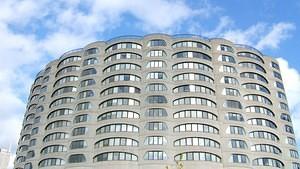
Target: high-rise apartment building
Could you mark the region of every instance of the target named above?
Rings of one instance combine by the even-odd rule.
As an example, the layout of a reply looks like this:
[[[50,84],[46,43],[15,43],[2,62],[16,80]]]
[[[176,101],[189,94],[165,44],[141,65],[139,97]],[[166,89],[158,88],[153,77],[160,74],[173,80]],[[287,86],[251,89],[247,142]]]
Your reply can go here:
[[[260,51],[248,46],[235,44],[225,39],[209,39],[192,35],[178,35],[152,34],[141,37],[133,36],[116,38],[105,42],[94,42],[81,49],[73,50],[63,54],[60,58],[49,63],[37,76],[31,89],[15,162],[15,169],[72,169],[157,169],[174,168],[177,161],[181,161],[185,169],[262,169],[273,168],[300,169],[299,157],[283,84],[278,63],[274,58],[263,55]]]
[[[6,149],[1,149],[0,147],[0,169],[7,169],[8,167],[9,162],[10,158],[10,152]]]

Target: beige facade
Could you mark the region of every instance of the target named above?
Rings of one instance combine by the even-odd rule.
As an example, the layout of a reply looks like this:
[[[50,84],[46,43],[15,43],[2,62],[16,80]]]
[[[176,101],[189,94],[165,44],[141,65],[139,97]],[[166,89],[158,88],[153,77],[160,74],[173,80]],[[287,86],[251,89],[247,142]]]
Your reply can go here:
[[[163,169],[167,166],[175,168],[176,161],[182,161],[185,169],[203,168],[208,169],[278,168],[299,169],[300,167],[295,139],[279,68],[277,61],[271,57],[265,56],[256,49],[243,45],[238,45],[224,39],[207,39],[199,36],[185,35],[174,36],[162,34],[152,34],[141,37],[123,37],[104,42],[94,42],[82,48],[65,53],[58,59],[51,62],[38,74],[32,87],[25,116],[15,163],[15,169],[47,168],[60,169],[94,169],[98,168],[113,169],[121,168],[126,169]]]

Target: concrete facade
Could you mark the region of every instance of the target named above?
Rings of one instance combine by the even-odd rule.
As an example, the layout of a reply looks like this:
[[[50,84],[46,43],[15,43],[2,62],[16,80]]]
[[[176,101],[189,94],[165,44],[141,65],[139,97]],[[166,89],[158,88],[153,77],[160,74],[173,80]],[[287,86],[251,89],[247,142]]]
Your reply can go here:
[[[175,161],[182,161],[185,169],[200,168],[210,169],[277,168],[296,169],[300,168],[297,149],[281,78],[277,61],[246,45],[238,45],[224,39],[207,39],[199,36],[189,35],[174,36],[162,34],[153,34],[142,37],[131,36],[118,38],[103,42],[94,42],[82,48],[65,53],[58,59],[51,62],[38,74],[32,87],[25,116],[15,163],[15,169],[47,168],[56,169],[94,169],[98,168],[113,169],[144,169],[175,168]]]

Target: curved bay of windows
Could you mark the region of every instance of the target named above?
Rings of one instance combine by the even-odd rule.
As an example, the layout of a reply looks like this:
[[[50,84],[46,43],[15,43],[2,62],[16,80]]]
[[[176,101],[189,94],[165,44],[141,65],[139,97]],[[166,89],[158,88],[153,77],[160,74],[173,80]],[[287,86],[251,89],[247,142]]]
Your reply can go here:
[[[229,63],[234,63],[232,64],[236,63],[235,58],[233,56],[227,55],[221,55],[218,57],[218,61],[228,62]]]
[[[103,70],[104,73],[117,71],[124,70],[141,70],[141,66],[137,65],[138,64],[128,63],[117,63],[119,64],[115,64],[107,67]]]
[[[68,57],[59,62],[57,66],[58,67],[62,66],[68,63],[75,62],[81,60],[81,57],[79,56],[71,56],[69,57]]]
[[[184,138],[181,138],[177,140],[174,141],[174,146],[198,146],[207,147],[220,148],[220,143],[214,140],[209,138],[199,137],[188,137]]]
[[[232,154],[230,157],[229,161],[232,163],[237,163],[244,164],[249,163],[249,159],[247,155],[243,154]]]
[[[244,73],[240,73],[240,77],[244,78],[248,78],[258,80],[264,83],[268,84],[268,80],[267,82],[266,78],[259,74],[251,72],[242,72]]]
[[[280,89],[284,90],[284,86],[283,83],[276,81],[274,84],[274,86]]]
[[[73,154],[69,156],[68,161],[70,163],[81,163],[86,162],[86,157],[82,154]]]
[[[95,64],[99,63],[98,62],[97,58],[93,57],[94,58],[89,58],[84,60],[83,62],[83,66],[91,65]]]
[[[167,79],[167,75],[163,72],[149,72],[146,77],[146,79]]]
[[[265,157],[263,158],[257,158],[252,161],[253,166],[269,166],[279,168],[284,168],[284,164],[279,160],[272,158]]]
[[[68,138],[69,138],[69,134],[64,132],[57,132],[49,134],[44,137],[43,142],[46,142],[60,140],[64,140]]]
[[[166,91],[167,89],[166,85],[162,83],[151,83],[146,86],[146,91]]]
[[[254,101],[269,105],[271,106],[272,104],[271,99],[270,101],[267,97],[259,95],[253,94],[247,94],[249,95],[245,95],[243,96],[245,100]]]
[[[287,133],[294,134],[294,130],[292,126],[286,125],[285,124],[284,129]]]
[[[218,134],[220,130],[215,127],[210,125],[199,123],[187,123],[185,124],[181,124],[174,127],[174,132],[196,132],[207,133]]]
[[[134,139],[123,137],[112,137],[110,138],[106,138],[99,141],[95,143],[95,148],[109,147],[120,146],[131,146],[135,147],[138,146],[138,141]]]
[[[286,114],[287,113],[282,113],[280,117],[282,120],[289,122],[291,122],[291,118],[290,115]]]
[[[280,106],[279,104],[280,109],[287,111],[289,111],[289,108],[287,104],[282,102],[280,102]]]
[[[57,128],[67,127],[70,126],[71,122],[70,124],[70,121],[64,120],[57,120],[59,121],[55,121],[50,123],[46,126],[45,130],[49,130]]]
[[[160,104],[167,103],[167,100],[165,96],[159,95],[150,95],[152,96],[147,96],[146,101],[147,103],[152,104]]]
[[[279,65],[276,63],[272,61],[271,63],[271,67],[275,69],[280,70]]]
[[[252,138],[265,139],[275,141],[277,141],[275,142],[279,141],[279,137],[274,134],[270,132],[264,131],[253,131],[249,133],[249,136]]]
[[[124,105],[133,106],[138,106],[140,105],[140,101],[136,100],[137,99],[125,98],[113,98],[115,99],[110,99],[103,102],[98,106],[101,108],[102,108],[114,106],[120,106]]]
[[[180,98],[173,101],[173,105],[200,105],[212,107],[216,107],[216,103],[208,99],[199,97],[183,97],[185,98]]]
[[[142,57],[142,56],[136,53],[131,53],[125,52],[127,53],[123,52],[125,53],[120,53],[114,54],[104,59],[104,62],[107,63],[113,61],[124,59],[141,59]]]
[[[76,127],[78,128],[74,128],[72,131],[72,136],[86,135],[85,134],[87,133],[88,129],[89,128],[83,127]]]
[[[108,84],[113,82],[124,81],[139,81],[137,82],[141,81],[141,78],[139,76],[131,74],[115,74],[117,75],[113,75],[106,78],[102,81],[102,84],[105,84],[103,85]]]
[[[74,86],[65,86],[67,87],[63,87],[58,89],[54,91],[51,97],[52,97],[64,94],[65,93],[76,92],[77,90],[78,89]]]
[[[285,93],[278,91],[277,93],[277,97],[284,100],[287,100],[287,98],[285,94]]]
[[[64,74],[67,73],[80,70],[80,67],[78,66],[69,66],[65,67],[61,69],[57,72],[55,76],[56,76],[56,77]]]
[[[270,91],[264,86],[259,84],[253,83],[245,83],[241,85],[243,86],[241,87],[247,88],[245,89],[250,89],[260,91],[265,93],[270,94]]]
[[[147,44],[147,47],[151,47],[162,46],[166,46],[167,45],[165,41],[166,40],[160,39],[152,39],[154,40],[150,40]]]
[[[142,49],[142,45],[138,44],[139,43],[129,42],[123,42],[115,44],[114,44],[108,47],[105,51],[107,54],[107,52],[111,52],[115,50],[124,49]]]
[[[249,106],[245,108],[246,112],[260,113],[263,114],[270,116],[273,116],[274,118],[275,114],[269,109],[261,106]]]
[[[220,163],[222,158],[217,155],[212,153],[206,152],[194,151],[196,152],[186,152],[179,154],[175,155],[174,159],[177,161],[208,161]]]
[[[171,56],[174,58],[195,58],[202,59],[210,61],[212,60],[212,58],[206,54],[200,52],[186,51],[182,51],[184,52],[179,52],[174,54],[174,55]]]
[[[32,151],[28,151],[26,154],[26,159],[29,159],[35,157],[35,153],[34,150],[30,150]]]
[[[82,114],[75,116],[73,122],[74,123],[78,123],[87,122],[89,117],[88,114]]]
[[[249,58],[255,60],[264,64],[264,63],[263,59],[259,56],[255,54],[248,52],[239,52],[238,51],[237,56],[242,57]]]
[[[165,68],[167,65],[165,61],[159,60],[152,60],[147,63],[146,68]]]
[[[224,88],[222,92],[222,95],[233,96],[240,96],[240,93],[238,89],[230,88]]]
[[[213,72],[213,68],[205,64],[197,62],[179,62],[181,63],[177,63],[172,66],[173,71],[174,70],[189,69],[195,69],[209,72]]]
[[[168,159],[167,154],[163,151],[147,151],[144,155],[144,160],[166,160]]]
[[[290,149],[289,152],[290,150],[290,157],[297,159],[299,159],[299,155],[297,150]]]
[[[80,87],[84,87],[89,86],[96,84],[95,80],[93,79],[87,79],[80,82]]]
[[[228,134],[241,135],[245,135],[246,133],[245,129],[243,127],[239,126],[231,126],[233,125],[229,126],[226,130],[227,135]]]
[[[235,139],[231,139],[230,142],[230,147],[232,148],[243,149],[247,149],[247,147],[248,147],[246,142],[243,140]]]
[[[90,49],[85,50],[84,54],[87,55],[91,55],[96,54],[100,51],[99,50],[98,48],[88,48]]]
[[[222,51],[229,52],[233,53],[234,51],[232,47],[227,45],[222,44],[218,46],[217,49],[217,50]]]
[[[262,152],[266,152],[276,154],[281,154],[282,152],[279,148],[273,145],[265,144],[256,144],[252,146],[251,147],[251,151]]]
[[[233,121],[237,121],[242,122],[244,121],[244,116],[243,118],[242,114],[239,113],[229,112],[227,113],[226,114],[225,119]]]
[[[117,123],[116,124],[112,124],[106,125],[101,127],[96,130],[96,134],[110,133],[123,132],[128,132],[137,133],[139,132],[139,128],[136,126],[131,124]]]
[[[81,72],[81,76],[86,76],[90,75],[97,74],[97,72],[95,68],[89,68],[87,69],[86,69]]]
[[[173,44],[172,43],[172,48],[178,48],[182,47],[187,48],[185,47],[192,48],[200,48],[206,50],[210,50],[211,48],[207,45],[201,42],[193,41],[180,41],[178,42],[177,42]]]
[[[242,105],[239,101],[233,100],[226,100],[223,105],[223,107],[230,108],[238,109],[242,109]]]
[[[199,85],[191,84],[187,85],[178,86],[174,88],[173,89],[173,93],[191,92],[199,93],[203,93],[211,95],[215,95],[215,91],[208,87]]]
[[[167,139],[163,136],[147,136],[144,141],[144,145],[166,145],[167,143]]]
[[[165,122],[155,121],[153,122],[147,122],[145,125],[145,129],[151,131],[164,131],[168,129],[167,124]]]
[[[300,169],[300,163],[293,162],[292,165],[292,169]]]
[[[286,139],[286,143],[290,145],[296,146],[296,139],[291,137],[287,137]]]
[[[53,101],[49,106],[49,108],[56,107],[57,106],[66,104],[71,103],[75,101],[75,98],[71,97],[62,97],[64,98],[60,98]]]
[[[48,146],[44,148],[41,150],[41,154],[44,155],[51,153],[62,152],[66,152],[67,150],[66,146],[62,145],[52,145]]]
[[[74,140],[76,141],[72,141],[70,145],[70,149],[82,149],[87,147],[87,144],[85,140]]]
[[[136,87],[132,86],[127,86],[124,85],[120,86],[116,86],[108,88],[104,90],[100,93],[101,96],[112,95],[110,94],[125,93],[140,93],[140,89]]]
[[[78,80],[78,76],[66,76],[64,77],[63,77],[59,79],[54,83],[54,87],[56,87],[62,85],[66,83],[73,82]]]
[[[254,119],[250,119],[246,122],[249,122],[247,123],[253,125],[264,126],[269,127],[274,129],[277,128],[276,124],[273,122],[269,120],[260,118],[252,118]]]
[[[148,117],[164,117],[168,116],[168,115],[167,111],[163,108],[149,108],[151,109],[147,109],[145,113],[145,116]]]
[[[237,73],[237,71],[235,67],[227,65],[222,65],[221,67],[220,65],[219,72],[230,73]]]
[[[93,158],[94,162],[109,161],[136,161],[138,160],[138,156],[134,154],[127,152],[104,152],[106,153],[102,153],[97,155]]]
[[[91,90],[87,90],[79,92],[78,97],[80,99],[91,97],[95,96],[94,95],[94,92]]]
[[[178,118],[198,118],[214,120],[216,121],[217,120],[217,116],[216,115],[212,113],[207,111],[191,109],[192,110],[185,110],[179,111],[174,113],[173,116],[175,119]]]
[[[191,80],[192,81],[202,81],[207,82],[213,84],[214,82],[214,80],[210,77],[203,74],[197,73],[181,73],[183,74],[178,74],[174,76],[173,75],[173,79],[172,77],[173,81]]]
[[[167,55],[165,51],[163,50],[152,50],[147,53],[147,57],[165,57]]]
[[[111,119],[127,118],[130,119],[139,119],[140,115],[137,113],[132,111],[122,110],[115,110],[117,111],[112,111],[104,113],[98,116],[97,119],[99,121]]]
[[[78,103],[76,106],[76,110],[78,111],[87,110],[92,108],[92,104],[89,102],[81,102],[83,103]]]
[[[73,110],[72,109],[64,108],[62,109],[55,110],[50,113],[49,114],[47,117],[47,119],[51,119],[52,118],[61,116],[68,115],[73,113]]]
[[[65,161],[63,159],[57,158],[47,158],[42,160],[41,160],[38,165],[40,168],[44,167],[57,166],[61,166],[65,164]]]
[[[266,73],[266,71],[263,67],[258,64],[251,62],[240,62],[239,65],[240,66],[242,67],[254,69],[264,73]]]
[[[225,76],[221,78],[221,83],[230,84],[235,85],[239,85],[239,82],[236,78],[228,76]]]

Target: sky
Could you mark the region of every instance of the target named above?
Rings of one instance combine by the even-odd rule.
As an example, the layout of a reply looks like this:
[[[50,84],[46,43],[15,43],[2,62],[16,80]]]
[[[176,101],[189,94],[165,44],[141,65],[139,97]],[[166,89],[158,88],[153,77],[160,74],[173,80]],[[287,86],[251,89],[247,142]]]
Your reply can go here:
[[[279,61],[284,82],[298,142],[300,143],[300,62],[298,50],[300,46],[300,0],[294,0],[213,0],[109,0],[18,0],[1,0],[0,7],[0,115],[0,147],[5,148],[11,147],[13,154],[16,148],[30,87],[37,73],[50,61],[58,58],[66,51],[82,47],[91,42],[99,40],[108,40],[116,36],[129,35],[143,35],[151,33],[186,34],[195,34],[205,36],[210,38],[217,37],[225,38],[237,43],[250,45],[260,50],[266,55],[275,56]],[[9,166],[12,167],[12,159]]]

